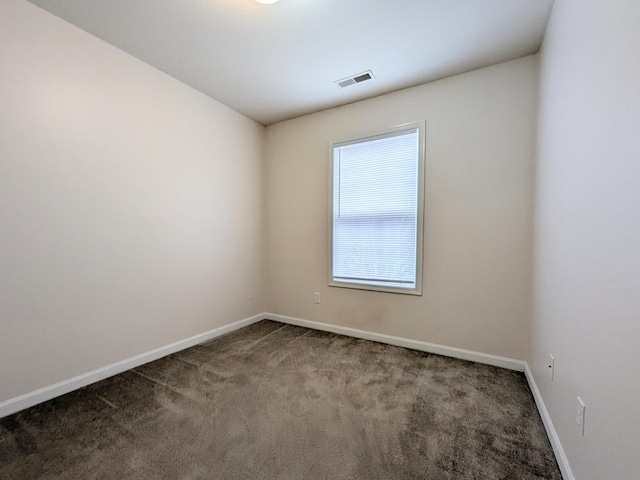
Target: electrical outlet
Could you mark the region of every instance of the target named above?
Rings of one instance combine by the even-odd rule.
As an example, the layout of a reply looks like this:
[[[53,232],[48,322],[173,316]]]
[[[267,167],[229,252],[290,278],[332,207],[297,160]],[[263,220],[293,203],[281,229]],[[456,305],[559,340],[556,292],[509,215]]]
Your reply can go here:
[[[317,304],[321,303],[320,302],[320,292],[315,292],[314,295],[314,302]]]
[[[553,382],[554,378],[555,368],[555,359],[553,355],[551,354],[549,354],[550,359],[549,360],[549,365],[548,365],[550,372],[550,378]]]
[[[585,431],[585,422],[586,406],[582,399],[578,395],[577,399],[576,410],[576,421],[577,425],[581,433],[584,437]]]
[[[252,289],[248,291],[248,299],[249,301],[253,301],[255,298],[255,291]]]

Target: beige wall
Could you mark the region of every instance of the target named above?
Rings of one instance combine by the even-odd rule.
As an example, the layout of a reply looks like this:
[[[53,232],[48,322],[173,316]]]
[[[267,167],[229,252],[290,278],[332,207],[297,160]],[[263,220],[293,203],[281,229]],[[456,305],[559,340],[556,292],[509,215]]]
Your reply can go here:
[[[640,27],[640,3],[636,0],[557,0],[548,28],[541,58],[540,113],[535,235],[535,315],[532,323],[530,365],[576,477],[581,480],[630,480],[639,478],[640,466],[640,373]],[[581,436],[575,420],[576,398],[579,394],[587,405],[585,437]],[[555,355],[555,379],[551,382],[547,366],[549,352]]]
[[[263,171],[264,128],[211,99],[22,0],[3,0],[0,14],[0,402],[263,311],[280,314],[522,359],[527,357],[575,474],[580,480],[635,479],[640,466],[637,454],[640,346],[640,188],[640,56],[639,3],[634,0],[557,0],[542,52],[535,232],[532,236],[533,156],[536,129],[538,57],[530,57],[274,125],[266,130],[267,168]],[[427,120],[427,163],[423,297],[416,297],[328,287],[328,186],[330,141],[418,120]],[[587,401],[587,434],[582,438],[575,425],[575,395]],[[556,376],[552,383],[546,366],[549,352],[556,356]],[[534,316],[530,324],[531,263],[534,267]],[[314,291],[322,292],[322,304],[313,304]],[[248,290],[256,290],[255,301],[248,301]]]
[[[0,10],[0,402],[74,376],[264,311],[262,280],[262,179],[263,127],[126,54],[22,0],[2,0]],[[247,292],[252,288],[258,292],[255,300],[249,303]]]
[[[537,109],[537,56],[533,56],[267,127],[267,240],[268,312],[404,337],[520,359],[526,358],[528,324],[530,317],[530,276],[534,138]],[[328,287],[328,205],[330,141],[423,119],[427,119],[425,236],[423,293],[421,297]],[[321,304],[313,304],[314,291],[321,292]]]

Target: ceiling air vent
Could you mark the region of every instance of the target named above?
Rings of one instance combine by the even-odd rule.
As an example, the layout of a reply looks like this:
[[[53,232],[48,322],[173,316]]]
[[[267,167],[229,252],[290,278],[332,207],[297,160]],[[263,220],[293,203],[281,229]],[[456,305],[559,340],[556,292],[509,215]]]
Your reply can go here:
[[[361,83],[374,78],[371,71],[367,71],[337,81],[335,82],[339,87],[343,88],[357,83]]]

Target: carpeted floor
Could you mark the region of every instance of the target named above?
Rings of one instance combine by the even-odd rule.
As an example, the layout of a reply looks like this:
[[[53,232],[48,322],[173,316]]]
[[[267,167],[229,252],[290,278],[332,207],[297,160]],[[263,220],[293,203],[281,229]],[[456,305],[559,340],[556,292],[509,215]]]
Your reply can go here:
[[[446,480],[504,480],[562,479],[532,397],[521,373],[268,321],[264,321],[215,340],[143,366],[0,420],[0,479],[62,479],[201,479],[392,480],[415,479]]]

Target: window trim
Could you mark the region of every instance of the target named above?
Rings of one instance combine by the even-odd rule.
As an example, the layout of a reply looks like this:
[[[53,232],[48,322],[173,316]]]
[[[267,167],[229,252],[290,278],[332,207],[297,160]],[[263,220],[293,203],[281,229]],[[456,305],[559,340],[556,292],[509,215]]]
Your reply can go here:
[[[418,296],[422,296],[423,272],[424,224],[426,146],[426,121],[420,121],[397,125],[393,127],[373,132],[350,136],[350,137],[330,142],[329,182],[329,204],[328,215],[329,231],[328,254],[329,258],[328,269],[328,286],[333,287],[401,294]],[[355,283],[335,281],[333,275],[333,241],[334,237],[333,212],[333,205],[334,151],[335,147],[391,135],[402,131],[418,129],[418,181],[416,247],[416,275],[415,288],[406,288],[372,285],[364,283]]]

